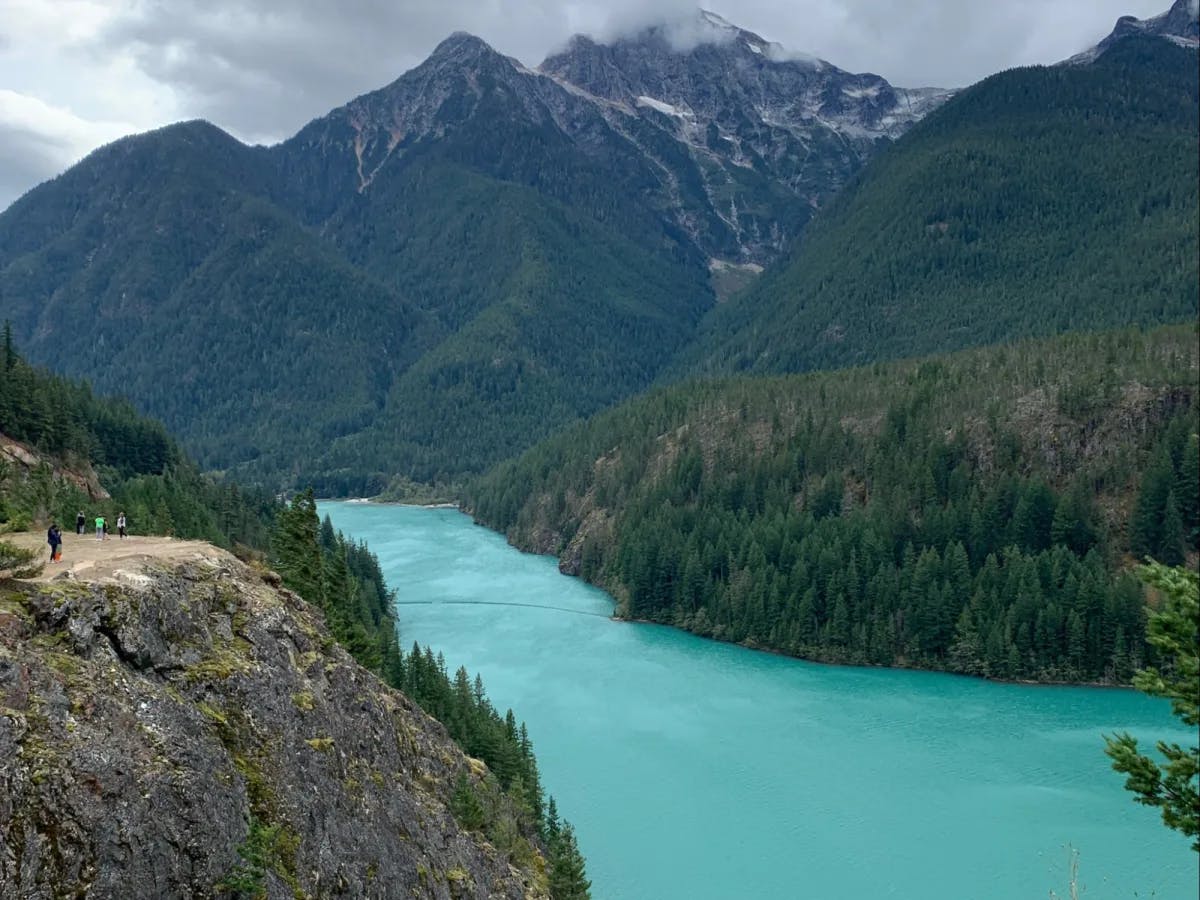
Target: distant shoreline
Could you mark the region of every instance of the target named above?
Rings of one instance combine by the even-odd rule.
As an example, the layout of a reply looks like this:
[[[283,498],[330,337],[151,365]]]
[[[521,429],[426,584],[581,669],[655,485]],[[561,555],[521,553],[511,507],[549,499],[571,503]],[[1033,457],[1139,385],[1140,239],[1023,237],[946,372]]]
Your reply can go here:
[[[805,662],[816,665],[844,668],[922,672],[974,679],[999,684],[1034,687],[1069,687],[1129,691],[1137,691],[1133,685],[1103,682],[1015,679],[982,674],[958,672],[918,665],[841,662],[792,653],[785,650],[759,645],[753,642],[733,641],[701,634],[671,623],[625,616],[615,612],[609,617],[611,621],[643,625],[655,625],[675,630],[700,639]]]
[[[459,504],[448,501],[424,504],[412,503],[401,501],[387,501],[370,498],[317,498],[316,502],[323,503],[336,502],[359,505],[367,505],[390,506],[427,509],[460,509]]]

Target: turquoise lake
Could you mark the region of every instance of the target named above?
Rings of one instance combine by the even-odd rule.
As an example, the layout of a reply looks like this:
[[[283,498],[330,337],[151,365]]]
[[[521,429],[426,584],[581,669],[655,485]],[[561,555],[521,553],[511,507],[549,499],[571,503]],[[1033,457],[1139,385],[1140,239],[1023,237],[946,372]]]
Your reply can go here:
[[[1102,734],[1127,729],[1144,740],[1194,738],[1176,727],[1167,705],[1131,691],[1008,685],[933,673],[823,666],[708,641],[665,627],[613,622],[608,595],[557,571],[555,559],[520,553],[455,510],[322,502],[337,528],[370,544],[398,595],[401,643],[424,643],[483,676],[491,701],[502,711],[510,705],[529,726],[547,789],[576,827],[597,900],[753,900],[907,898],[914,900],[1010,900],[1068,895],[1068,844],[1078,850],[1084,900],[1197,898],[1198,859],[1182,836],[1163,828],[1157,811],[1134,804],[1102,751]]]

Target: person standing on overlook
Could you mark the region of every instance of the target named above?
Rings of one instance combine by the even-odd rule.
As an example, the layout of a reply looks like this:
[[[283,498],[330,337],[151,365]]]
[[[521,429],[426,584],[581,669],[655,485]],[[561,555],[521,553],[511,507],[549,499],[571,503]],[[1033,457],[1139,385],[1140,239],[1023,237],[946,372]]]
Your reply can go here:
[[[77,535],[83,535],[85,532],[86,519],[82,510],[78,510],[76,518],[76,531]]]
[[[105,537],[106,523],[103,516],[97,516],[95,520],[96,538],[98,541],[102,541]]]
[[[50,546],[50,562],[54,562],[61,558],[59,549],[62,543],[62,535],[60,530],[56,523],[52,523],[47,533],[47,541]]]
[[[119,515],[117,521],[118,535],[120,539],[124,539],[126,536],[126,528],[127,520],[124,512],[122,511]]]

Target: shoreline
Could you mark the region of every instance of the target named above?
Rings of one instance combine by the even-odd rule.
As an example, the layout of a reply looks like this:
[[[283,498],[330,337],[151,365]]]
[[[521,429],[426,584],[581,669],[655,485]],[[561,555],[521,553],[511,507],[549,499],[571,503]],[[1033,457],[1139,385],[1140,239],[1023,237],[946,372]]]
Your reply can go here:
[[[617,612],[618,601],[606,587],[560,570],[560,574],[577,579],[604,592],[613,603],[614,611],[609,617],[610,621],[666,627],[697,638],[816,665],[863,669],[921,672],[974,679],[992,683],[1032,687],[1070,687],[1130,691],[1136,691],[1132,684],[1120,684],[1101,682],[1013,679],[966,673],[915,665],[838,662],[791,653],[785,650],[748,643],[731,641],[700,634],[670,623],[624,616]],[[454,509],[468,514],[460,504],[447,502],[424,504],[407,503],[399,501],[381,501],[370,498],[353,498],[340,500],[327,499],[319,502],[338,502],[424,509]],[[560,563],[557,554],[528,550],[513,543],[507,535],[475,520],[475,524],[503,537],[508,545],[519,552],[539,556],[546,556]]]
[[[623,616],[615,612],[609,617],[610,621],[633,624],[662,626],[704,640],[817,665],[844,668],[920,672],[973,679],[992,683],[1030,687],[1066,687],[1117,690],[1138,692],[1134,685],[1103,682],[1091,682],[1012,679],[966,673],[914,665],[838,662],[794,654],[781,649],[762,646],[750,643],[731,641],[700,634],[670,623]],[[606,589],[585,581],[585,583],[604,591],[608,596],[612,596]],[[561,573],[573,578],[580,577]]]
[[[380,500],[373,498],[316,498],[316,503],[342,503],[358,505],[368,505],[389,506],[426,509],[460,509],[459,503],[445,501],[430,503],[414,503],[402,501],[394,501]]]

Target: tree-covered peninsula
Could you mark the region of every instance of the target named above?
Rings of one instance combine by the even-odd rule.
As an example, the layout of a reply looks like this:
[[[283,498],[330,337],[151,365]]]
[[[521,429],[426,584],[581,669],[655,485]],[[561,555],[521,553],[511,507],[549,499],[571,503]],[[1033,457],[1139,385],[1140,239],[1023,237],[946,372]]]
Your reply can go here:
[[[661,390],[605,413],[498,467],[471,487],[468,503],[479,521],[505,532],[519,547],[560,554],[562,567],[614,592],[622,616],[677,625],[698,634],[823,661],[925,667],[1007,679],[1123,683],[1148,659],[1142,589],[1129,564],[1147,554],[1169,564],[1195,559],[1198,532],[1197,337],[1194,326],[1060,338],[831,373],[686,384]]]

